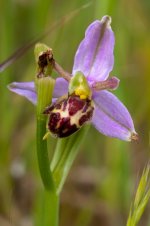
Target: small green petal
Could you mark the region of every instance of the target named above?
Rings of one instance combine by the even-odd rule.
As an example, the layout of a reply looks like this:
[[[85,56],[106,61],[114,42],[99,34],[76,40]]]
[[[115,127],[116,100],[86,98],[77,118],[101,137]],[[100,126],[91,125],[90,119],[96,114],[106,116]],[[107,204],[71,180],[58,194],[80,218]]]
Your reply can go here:
[[[71,80],[69,84],[69,95],[70,95],[74,94],[78,96],[82,99],[91,99],[91,95],[92,95],[90,88],[86,79],[82,72],[77,72],[71,79]]]

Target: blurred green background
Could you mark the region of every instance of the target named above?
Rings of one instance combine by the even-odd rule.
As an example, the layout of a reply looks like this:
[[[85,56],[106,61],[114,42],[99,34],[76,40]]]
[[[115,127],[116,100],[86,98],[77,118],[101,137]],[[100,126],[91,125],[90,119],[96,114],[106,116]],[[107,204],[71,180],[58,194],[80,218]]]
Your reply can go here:
[[[131,202],[142,171],[149,159],[150,113],[150,13],[150,0],[95,0],[90,7],[82,11],[68,23],[57,28],[42,41],[53,49],[55,58],[67,71],[71,72],[72,68],[74,55],[78,45],[83,38],[86,27],[95,19],[99,19],[104,15],[109,14],[112,18],[112,27],[115,33],[116,40],[115,51],[115,63],[113,72],[110,74],[118,76],[121,81],[119,89],[114,92],[123,102],[128,108],[134,120],[136,130],[139,134],[140,138],[139,142],[135,143],[128,143],[104,136],[100,134],[93,128],[90,129],[86,141],[82,147],[69,175],[63,191],[61,197],[60,226],[125,226]],[[0,76],[0,193],[0,226],[16,225],[23,226],[33,226],[33,217],[36,213],[37,201],[43,189],[38,169],[37,163],[35,141],[36,126],[35,123],[35,108],[25,99],[9,92],[6,86],[11,82],[16,81],[28,81],[33,80],[35,73],[35,65],[33,51],[33,47],[25,55],[3,72]],[[0,62],[7,58],[12,52],[30,40],[43,33],[45,29],[49,27],[58,19],[86,3],[88,1],[82,0],[71,1],[63,0],[47,0],[43,1],[37,0],[0,0]],[[150,226],[150,205],[141,220],[139,225],[146,226]],[[48,144],[55,148],[56,140],[50,137]]]

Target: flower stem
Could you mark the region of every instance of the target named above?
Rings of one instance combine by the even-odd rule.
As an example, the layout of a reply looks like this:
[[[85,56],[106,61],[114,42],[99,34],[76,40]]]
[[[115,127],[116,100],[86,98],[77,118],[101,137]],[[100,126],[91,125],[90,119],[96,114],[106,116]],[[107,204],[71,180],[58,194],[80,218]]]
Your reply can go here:
[[[52,191],[55,191],[55,186],[51,170],[50,169],[50,164],[48,155],[47,144],[47,140],[44,140],[43,138],[46,133],[46,117],[43,113],[44,110],[47,105],[51,103],[53,90],[55,82],[49,77],[45,77],[37,80],[37,96],[38,94],[37,103],[37,154],[39,167],[41,176],[45,189]]]
[[[52,173],[50,169],[50,163],[48,153],[47,144],[47,140],[43,138],[47,131],[46,130],[46,125],[47,119],[43,112],[46,106],[50,105],[51,104],[53,91],[55,82],[52,78],[48,77],[45,77],[37,79],[36,83],[37,91],[37,151],[38,163],[41,176],[45,190],[44,189],[42,200],[42,206],[40,202],[39,209],[39,214],[36,214],[36,226],[58,226],[58,217],[59,201],[59,197],[56,193],[55,183],[53,177]]]
[[[50,166],[48,155],[47,145],[47,141],[42,139],[46,132],[46,117],[45,119],[42,117],[38,117],[37,120],[37,153],[39,168],[41,176],[44,186],[46,190],[54,191],[55,190],[54,181],[53,183],[52,173],[51,175],[49,164]]]
[[[36,204],[35,215],[35,226],[54,226],[58,226],[59,204],[59,196],[53,193],[46,190],[45,189],[42,193],[41,195],[41,191],[38,198],[38,203]]]

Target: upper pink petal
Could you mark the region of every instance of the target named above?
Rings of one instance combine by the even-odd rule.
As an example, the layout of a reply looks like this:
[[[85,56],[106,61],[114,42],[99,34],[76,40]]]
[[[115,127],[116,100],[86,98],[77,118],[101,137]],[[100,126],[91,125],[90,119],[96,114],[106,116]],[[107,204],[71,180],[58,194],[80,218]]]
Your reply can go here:
[[[110,24],[105,25],[104,27],[104,22],[106,18],[106,17],[107,16],[103,17],[101,21],[97,20],[90,24],[85,33],[85,37],[80,44],[77,50],[74,61],[73,72],[73,76],[77,71],[81,71],[87,78],[89,82],[97,81],[101,81],[106,80],[113,68],[114,62],[114,57],[113,53],[115,40],[114,38],[114,34],[110,26]]]

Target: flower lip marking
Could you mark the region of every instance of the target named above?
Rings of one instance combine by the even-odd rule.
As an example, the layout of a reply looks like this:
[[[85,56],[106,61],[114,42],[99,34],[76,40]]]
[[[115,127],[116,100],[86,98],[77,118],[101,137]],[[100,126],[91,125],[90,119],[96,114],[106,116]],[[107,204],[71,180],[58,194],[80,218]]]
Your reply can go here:
[[[92,101],[87,99],[80,99],[80,97],[78,96],[73,95],[66,97],[63,100],[62,98],[55,103],[47,107],[43,113],[48,115],[49,116],[48,123],[48,128],[51,133],[56,137],[60,137],[61,138],[66,137],[71,135],[80,129],[83,125],[91,120],[93,114],[94,108],[94,106]]]
[[[48,114],[49,115],[48,126],[49,131],[56,137],[60,137],[60,138],[69,136],[81,128],[85,123],[90,121],[92,117],[94,109],[94,105],[91,99],[91,91],[88,84],[86,79],[82,73],[81,72],[77,72],[71,79],[69,85],[69,89],[68,87],[69,92],[68,95],[63,98],[58,99],[55,103],[49,106],[45,109],[44,114]]]

